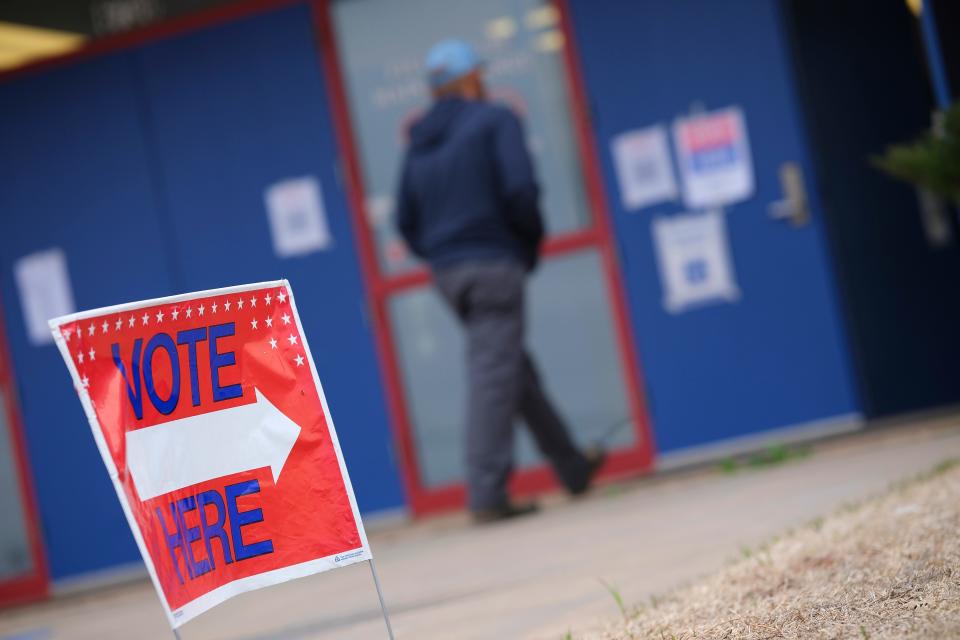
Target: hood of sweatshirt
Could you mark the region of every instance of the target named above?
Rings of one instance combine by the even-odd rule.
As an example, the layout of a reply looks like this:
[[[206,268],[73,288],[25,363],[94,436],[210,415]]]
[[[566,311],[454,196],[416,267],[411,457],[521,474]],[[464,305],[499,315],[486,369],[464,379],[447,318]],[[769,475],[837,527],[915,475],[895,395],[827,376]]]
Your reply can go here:
[[[427,113],[410,128],[410,142],[412,149],[423,150],[442,143],[448,136],[453,124],[457,117],[467,106],[466,101],[460,98],[445,98],[435,102]]]

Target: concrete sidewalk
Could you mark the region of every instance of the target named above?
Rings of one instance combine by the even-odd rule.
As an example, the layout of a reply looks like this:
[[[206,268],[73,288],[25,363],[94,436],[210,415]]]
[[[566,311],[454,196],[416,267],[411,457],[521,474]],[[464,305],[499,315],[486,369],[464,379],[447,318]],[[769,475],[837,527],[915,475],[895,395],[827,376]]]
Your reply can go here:
[[[960,418],[950,418],[848,436],[815,446],[813,455],[775,467],[726,474],[713,469],[673,473],[600,489],[585,501],[556,500],[539,516],[482,528],[469,527],[462,516],[441,518],[370,535],[398,639],[465,639],[558,638],[598,626],[620,614],[601,580],[617,588],[629,606],[718,568],[740,555],[743,547],[753,547],[790,528],[800,526],[845,504],[871,496],[948,458],[960,457]],[[236,639],[379,638],[386,637],[369,571],[366,563],[238,597],[184,626],[182,640]],[[151,584],[140,582],[16,610],[0,613],[0,639],[172,639]]]

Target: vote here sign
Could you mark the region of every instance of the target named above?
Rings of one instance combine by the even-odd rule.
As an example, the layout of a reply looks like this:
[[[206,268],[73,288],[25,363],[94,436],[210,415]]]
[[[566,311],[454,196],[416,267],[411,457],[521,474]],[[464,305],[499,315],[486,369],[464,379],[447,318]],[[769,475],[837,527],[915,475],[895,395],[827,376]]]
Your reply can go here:
[[[370,552],[334,427],[288,282],[278,281],[176,296],[79,313],[50,321],[54,337],[68,367],[109,475],[173,628],[239,593],[369,559]]]

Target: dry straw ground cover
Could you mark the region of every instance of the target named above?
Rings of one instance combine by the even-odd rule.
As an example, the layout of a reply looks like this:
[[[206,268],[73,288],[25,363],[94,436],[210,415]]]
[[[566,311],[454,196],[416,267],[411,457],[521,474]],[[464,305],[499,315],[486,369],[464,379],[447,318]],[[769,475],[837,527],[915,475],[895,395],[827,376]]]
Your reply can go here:
[[[944,463],[928,476],[894,488],[885,496],[838,513],[770,544],[710,578],[629,612],[625,619],[597,637],[608,639],[653,640],[811,638],[846,638],[880,640],[960,638],[960,465]]]

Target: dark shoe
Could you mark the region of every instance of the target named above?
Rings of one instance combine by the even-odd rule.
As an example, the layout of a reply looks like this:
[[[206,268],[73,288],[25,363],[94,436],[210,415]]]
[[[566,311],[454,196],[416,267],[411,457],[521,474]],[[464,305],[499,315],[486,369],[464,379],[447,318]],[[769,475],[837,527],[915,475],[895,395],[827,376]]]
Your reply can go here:
[[[536,503],[513,504],[509,503],[502,506],[474,510],[472,513],[473,519],[476,524],[486,524],[500,521],[534,513],[538,511],[539,507]]]
[[[588,491],[595,476],[606,461],[607,455],[606,451],[602,447],[594,446],[587,449],[584,454],[588,464],[582,483],[569,489],[570,494],[576,496],[582,495]]]

